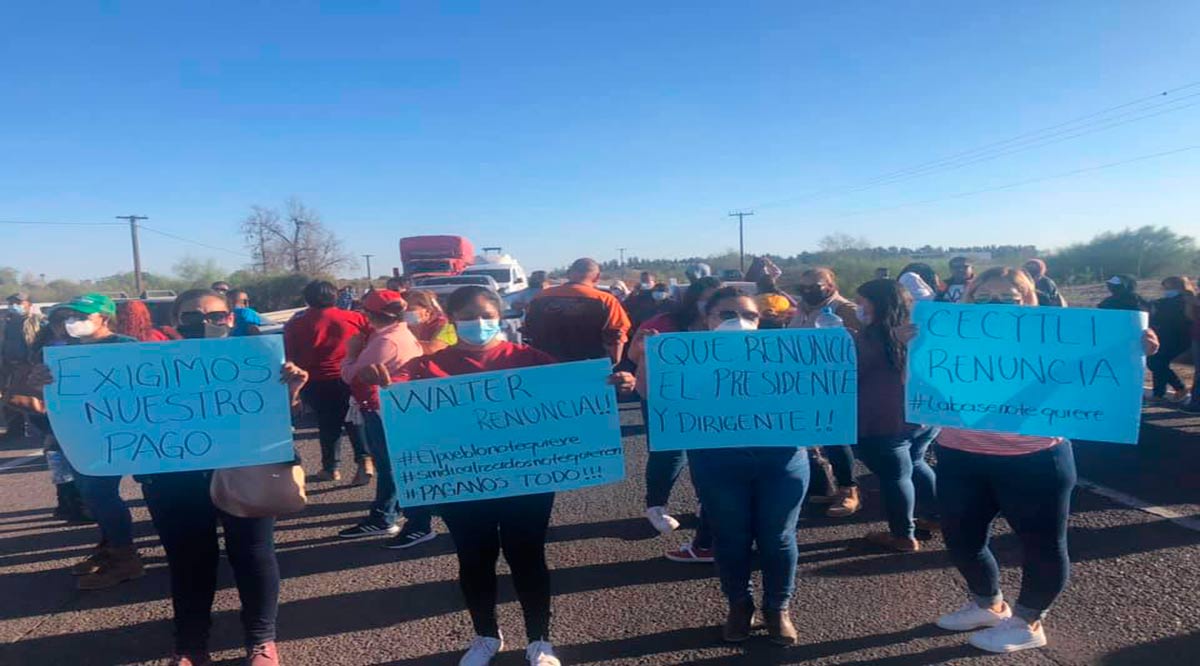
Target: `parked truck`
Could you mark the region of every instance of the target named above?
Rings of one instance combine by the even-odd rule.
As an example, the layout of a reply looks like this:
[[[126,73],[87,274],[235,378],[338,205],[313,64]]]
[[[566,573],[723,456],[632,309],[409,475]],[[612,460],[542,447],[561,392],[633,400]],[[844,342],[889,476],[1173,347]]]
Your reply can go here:
[[[470,241],[460,236],[451,236],[435,235],[407,237],[400,240],[400,252],[404,273],[412,277],[449,276],[461,274],[465,268],[474,262],[474,249]]]

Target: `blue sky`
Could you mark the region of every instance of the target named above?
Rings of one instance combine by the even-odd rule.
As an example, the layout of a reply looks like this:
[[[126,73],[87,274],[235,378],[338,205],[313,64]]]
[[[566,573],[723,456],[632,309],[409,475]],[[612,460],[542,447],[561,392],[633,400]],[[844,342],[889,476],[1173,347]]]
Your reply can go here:
[[[840,230],[885,245],[1027,243],[1052,248],[1108,230],[1154,222],[1200,236],[1200,149],[996,192],[917,205],[909,204],[1200,144],[1200,105],[921,178],[814,198],[807,196],[1044,127],[1200,79],[1200,4],[1190,0],[954,2],[800,2],[278,3],[213,2],[5,3],[0,19],[0,220],[104,222],[128,212],[150,216],[148,226],[206,244],[244,252],[235,228],[252,204],[277,205],[293,194],[319,210],[356,254],[373,252],[376,273],[398,263],[398,238],[421,233],[460,233],[481,245],[502,245],[530,268],[562,265],[577,256],[615,257],[617,246],[644,257],[706,254],[736,247],[736,223],[726,212],[749,207],[747,251],[787,254],[813,248],[823,234]],[[93,277],[130,269],[128,233],[119,227],[3,226],[0,264],[50,276]],[[147,233],[142,238],[145,268],[165,272],[181,257],[213,258],[233,269],[247,258]]]

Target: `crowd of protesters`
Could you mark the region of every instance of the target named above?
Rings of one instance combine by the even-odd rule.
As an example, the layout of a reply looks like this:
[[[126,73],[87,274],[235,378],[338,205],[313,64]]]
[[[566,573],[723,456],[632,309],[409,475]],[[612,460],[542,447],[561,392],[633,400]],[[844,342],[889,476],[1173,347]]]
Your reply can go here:
[[[1068,305],[1041,259],[976,272],[968,257],[954,257],[944,281],[928,264],[910,263],[893,280],[886,269],[844,295],[832,269],[803,270],[789,289],[780,284],[783,272],[767,258],[720,280],[705,263],[688,266],[685,286],[642,272],[632,290],[619,281],[601,289],[599,263],[579,258],[556,286],[543,271],[530,275],[530,288],[504,299],[485,287],[463,287],[441,299],[400,276],[364,294],[320,280],[304,287],[304,307],[282,327],[287,361],[278,371],[296,410],[307,408],[316,420],[321,458],[313,483],[342,483],[341,441],[348,440],[356,464],[349,485],[376,487],[362,520],[336,533],[342,539],[389,537],[384,547],[409,550],[436,538],[436,515],[454,540],[463,598],[475,632],[459,665],[486,666],[506,645],[496,616],[498,559],[505,555],[523,612],[527,662],[532,666],[560,666],[551,637],[551,572],[544,555],[554,493],[405,508],[398,494],[380,411],[380,389],[394,383],[589,359],[607,359],[615,367],[607,382],[646,406],[646,340],[658,334],[843,326],[855,340],[859,369],[857,446],[758,447],[649,452],[644,517],[659,534],[671,534],[681,527],[669,509],[671,492],[687,467],[701,505],[695,536],[664,555],[677,563],[714,564],[728,605],[722,637],[733,644],[749,639],[755,616],[761,612],[771,642],[789,646],[801,639],[787,612],[795,591],[798,517],[805,498],[835,520],[852,516],[864,505],[855,476],[856,457],[877,477],[887,530],[863,535],[870,543],[893,552],[912,553],[939,531],[969,593],[963,606],[936,619],[939,628],[971,632],[970,643],[987,651],[1006,652],[1046,645],[1043,620],[1068,579],[1067,520],[1075,477],[1071,443],[1063,438],[1018,436],[907,423],[904,406],[906,347],[921,332],[912,325],[912,309],[919,300],[1062,308]],[[70,570],[81,590],[102,590],[145,575],[118,477],[81,475],[61,452],[38,395],[53,379],[41,351],[56,345],[129,344],[260,335],[271,322],[253,309],[247,292],[217,283],[178,295],[168,321],[154,323],[144,302],[88,293],[38,313],[25,293],[11,294],[0,333],[6,438],[42,433],[57,494],[56,517],[97,524],[97,546]],[[274,547],[274,518],[240,518],[215,507],[209,491],[211,471],[136,476],[168,560],[176,642],[171,666],[209,666],[208,640],[222,532],[241,602],[246,665],[265,666],[281,663],[274,639],[281,579]],[[1118,274],[1107,281],[1110,294],[1098,307],[1148,312],[1149,328],[1143,339],[1153,380],[1150,398],[1200,408],[1196,384],[1189,395],[1170,363],[1189,349],[1200,365],[1200,323],[1195,285],[1184,276],[1164,279],[1162,297],[1150,303],[1138,294],[1135,278]],[[1010,606],[1001,591],[999,571],[987,541],[993,521],[1003,515],[1023,545],[1021,592]],[[507,340],[502,321],[522,317],[523,345]],[[761,594],[755,595],[751,573],[761,568]]]

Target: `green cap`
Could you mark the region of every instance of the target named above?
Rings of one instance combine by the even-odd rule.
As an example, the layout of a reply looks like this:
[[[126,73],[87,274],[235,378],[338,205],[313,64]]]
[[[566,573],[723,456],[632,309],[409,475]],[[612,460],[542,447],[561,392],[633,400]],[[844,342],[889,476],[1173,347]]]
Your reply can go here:
[[[116,317],[116,304],[110,297],[97,293],[90,293],[78,296],[69,301],[57,305],[54,309],[67,309],[90,315],[98,313]]]

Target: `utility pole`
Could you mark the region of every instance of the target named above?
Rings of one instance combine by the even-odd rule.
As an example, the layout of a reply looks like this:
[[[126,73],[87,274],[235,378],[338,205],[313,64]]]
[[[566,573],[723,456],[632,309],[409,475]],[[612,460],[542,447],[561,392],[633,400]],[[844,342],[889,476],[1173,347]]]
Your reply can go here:
[[[143,292],[142,274],[138,230],[138,221],[150,219],[147,216],[127,215],[125,216],[115,216],[115,219],[127,220],[130,225],[134,271],[135,298],[139,298]]]
[[[748,212],[740,211],[729,213],[728,217],[738,217],[739,221],[739,255],[740,269],[744,274],[745,268],[744,233],[744,217],[754,215],[753,211]]]
[[[369,284],[372,279],[371,264],[371,258],[376,255],[370,254],[363,254],[366,264],[367,277]]]
[[[619,252],[619,267],[623,267],[625,263],[624,259],[625,257],[625,253],[628,248],[623,247],[621,248],[617,248]]]

